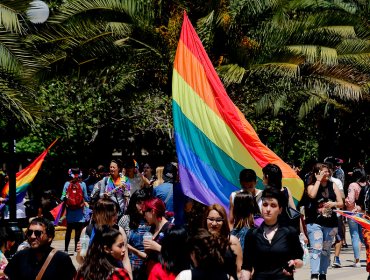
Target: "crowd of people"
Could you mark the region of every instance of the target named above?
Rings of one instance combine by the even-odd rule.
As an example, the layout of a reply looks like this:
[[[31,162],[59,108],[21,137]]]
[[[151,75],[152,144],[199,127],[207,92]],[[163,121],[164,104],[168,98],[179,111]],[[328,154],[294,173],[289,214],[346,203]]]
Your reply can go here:
[[[24,242],[18,246],[18,252],[8,261],[4,254],[16,243],[14,235],[6,228],[0,232],[0,279],[22,280],[27,279],[125,280],[160,279],[180,280],[197,279],[220,279],[263,280],[267,279],[286,280],[294,279],[294,272],[303,266],[305,243],[310,247],[311,280],[325,280],[331,261],[330,253],[333,246],[335,251],[333,266],[340,267],[340,248],[345,245],[344,225],[348,224],[354,252],[354,267],[359,267],[361,242],[367,246],[367,270],[370,274],[370,232],[350,219],[346,222],[335,210],[345,208],[352,213],[366,218],[370,210],[370,190],[364,167],[359,165],[345,177],[340,159],[328,158],[322,163],[315,163],[309,173],[302,176],[305,183],[305,191],[297,209],[290,190],[283,185],[281,168],[274,164],[268,164],[262,169],[264,190],[257,189],[258,179],[255,170],[247,169],[241,170],[239,177],[241,189],[230,194],[229,210],[218,204],[207,206],[189,198],[178,198],[177,194],[179,186],[176,162],[157,168],[155,174],[150,163],[144,163],[142,171],[133,159],[123,163],[119,160],[111,160],[108,174],[104,174],[104,168],[90,169],[87,177],[83,179],[79,168],[71,168],[68,172],[70,179],[64,184],[61,197],[48,208],[38,210],[37,217],[30,220]],[[63,202],[66,212],[65,252],[57,251],[51,246],[55,234],[54,217],[46,210]],[[74,231],[74,252],[78,264],[77,271],[73,264],[68,250],[72,232]]]

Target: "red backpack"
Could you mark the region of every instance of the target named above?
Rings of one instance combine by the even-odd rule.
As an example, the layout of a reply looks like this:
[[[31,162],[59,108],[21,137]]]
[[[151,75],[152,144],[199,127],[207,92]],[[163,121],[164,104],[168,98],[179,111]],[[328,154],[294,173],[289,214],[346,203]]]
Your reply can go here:
[[[83,192],[81,185],[77,182],[74,183],[70,182],[66,192],[66,205],[69,209],[73,210],[77,209],[81,209],[84,205],[84,201]]]

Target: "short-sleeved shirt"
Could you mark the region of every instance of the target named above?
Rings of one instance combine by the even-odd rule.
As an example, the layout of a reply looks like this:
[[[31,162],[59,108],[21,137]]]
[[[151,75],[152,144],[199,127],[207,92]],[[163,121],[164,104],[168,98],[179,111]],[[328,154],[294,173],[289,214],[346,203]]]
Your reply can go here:
[[[11,259],[6,267],[4,272],[8,276],[10,280],[35,280],[37,275],[41,269],[50,252],[52,249],[50,246],[41,261],[38,261],[34,249],[25,249],[16,253],[16,255]],[[43,275],[42,280],[47,280],[51,279],[56,280],[72,280],[76,272],[75,268],[70,257],[66,253],[59,251],[57,251],[51,260],[48,266]]]
[[[166,207],[166,211],[174,212],[173,197],[173,184],[171,183],[167,183],[167,182],[157,186],[157,187],[153,189],[153,196],[159,198],[164,202]]]
[[[84,207],[83,207],[79,209],[71,209],[67,207],[66,216],[67,223],[74,223],[78,222],[80,223],[85,222],[84,209]],[[89,201],[89,196],[88,198],[87,193],[86,184],[83,182],[79,182],[81,188],[82,188],[84,199],[85,201]],[[70,183],[68,180],[64,185],[63,192],[62,191],[61,201],[62,199],[63,201],[66,196],[68,187],[69,187]]]

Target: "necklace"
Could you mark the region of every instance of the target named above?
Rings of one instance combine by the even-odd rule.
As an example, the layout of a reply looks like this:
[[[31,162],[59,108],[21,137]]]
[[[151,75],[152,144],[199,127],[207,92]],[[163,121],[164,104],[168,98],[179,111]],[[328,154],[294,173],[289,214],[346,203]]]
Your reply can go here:
[[[271,242],[278,228],[278,224],[276,222],[275,224],[270,226],[266,225],[265,225],[263,233],[264,240],[265,238],[271,245]],[[272,235],[270,239],[267,235],[269,235],[267,234]],[[269,232],[266,233],[267,229]]]

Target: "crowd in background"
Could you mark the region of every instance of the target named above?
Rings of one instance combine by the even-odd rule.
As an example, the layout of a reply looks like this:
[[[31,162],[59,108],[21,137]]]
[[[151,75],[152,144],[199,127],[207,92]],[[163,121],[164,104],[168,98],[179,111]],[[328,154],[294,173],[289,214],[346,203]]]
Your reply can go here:
[[[262,169],[264,190],[256,189],[258,179],[255,170],[247,169],[241,170],[239,178],[241,189],[230,194],[229,210],[218,204],[206,206],[182,194],[177,171],[177,164],[173,162],[156,168],[149,163],[139,164],[131,159],[124,162],[115,159],[110,162],[108,171],[102,166],[88,169],[88,175],[84,176],[79,168],[71,168],[68,172],[69,178],[64,184],[61,196],[57,196],[53,191],[45,191],[39,201],[32,206],[34,219],[27,226],[25,241],[18,246],[18,251],[15,255],[7,254],[15,244],[16,239],[8,228],[4,228],[4,233],[0,232],[0,279],[37,279],[42,271],[41,279],[181,279],[275,279],[293,279],[295,270],[303,266],[303,259],[309,259],[312,280],[326,280],[329,265],[340,268],[340,250],[345,244],[345,227],[348,223],[354,254],[354,267],[359,267],[361,242],[366,245],[368,260],[367,270],[370,274],[370,233],[351,220],[346,221],[333,210],[346,209],[359,216],[367,213],[370,200],[367,196],[368,181],[363,162],[359,161],[355,167],[346,173],[341,167],[343,160],[329,156],[321,163],[314,163],[305,175],[299,168],[293,167],[305,182],[305,192],[297,207],[289,189],[283,185],[281,168],[274,164],[268,164]],[[54,252],[51,244],[55,234],[53,223],[63,223],[49,212],[62,203],[66,213],[65,219],[66,225],[65,252]],[[75,254],[79,267],[76,271],[70,259],[70,254]],[[74,252],[68,252],[72,231],[74,231]],[[333,245],[334,249],[333,263],[330,256]],[[308,245],[311,251],[309,257],[305,250]],[[42,266],[48,263],[44,272]]]

